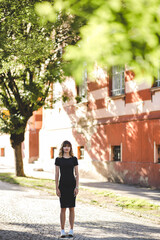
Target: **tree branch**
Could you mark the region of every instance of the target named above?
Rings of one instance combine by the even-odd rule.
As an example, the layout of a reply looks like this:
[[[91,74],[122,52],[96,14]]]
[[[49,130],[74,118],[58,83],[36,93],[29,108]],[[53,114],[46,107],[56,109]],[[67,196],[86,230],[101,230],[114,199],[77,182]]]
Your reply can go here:
[[[0,79],[1,80],[3,85],[3,89],[8,95],[11,101],[13,100],[9,90],[4,80],[4,77],[6,76],[1,76],[5,74],[1,74]]]
[[[5,100],[5,102],[3,101],[4,106],[8,109],[7,106],[9,107],[10,105],[8,99],[4,94],[0,93],[0,94]]]
[[[19,92],[18,88],[11,74],[10,69],[8,72],[9,86],[16,100],[19,107],[19,109],[22,115],[24,116],[26,115],[24,109],[24,103],[23,103],[21,98]]]

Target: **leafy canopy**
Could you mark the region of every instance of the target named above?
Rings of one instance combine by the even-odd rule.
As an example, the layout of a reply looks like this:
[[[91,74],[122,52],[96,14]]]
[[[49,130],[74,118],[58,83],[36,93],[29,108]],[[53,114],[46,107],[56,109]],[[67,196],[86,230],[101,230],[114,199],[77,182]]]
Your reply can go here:
[[[61,25],[61,22],[57,23],[45,22],[45,26],[44,24],[35,12],[34,5],[40,1],[34,0],[21,0],[23,1],[15,0],[14,1],[8,0],[1,0],[0,5],[0,84],[0,131],[11,135],[24,133],[27,121],[32,116],[33,112],[43,106],[46,102],[51,83],[55,81],[61,81],[61,56],[59,53],[59,41],[61,41],[60,35],[57,40],[57,37],[55,27]]]
[[[150,78],[157,75],[157,69],[159,65],[160,47],[160,4],[159,0],[141,0],[137,1],[131,0],[83,0],[79,1],[75,0],[55,0],[52,9],[55,13],[60,11],[69,14],[79,16],[79,19],[83,20],[84,25],[80,27],[80,41],[74,46],[68,46],[65,55],[65,59],[69,63],[66,68],[76,79],[80,79],[84,68],[84,62],[90,72],[94,69],[95,62],[100,66],[109,68],[114,65],[120,64],[121,65],[126,64],[131,67],[132,67],[138,78],[152,79]]]

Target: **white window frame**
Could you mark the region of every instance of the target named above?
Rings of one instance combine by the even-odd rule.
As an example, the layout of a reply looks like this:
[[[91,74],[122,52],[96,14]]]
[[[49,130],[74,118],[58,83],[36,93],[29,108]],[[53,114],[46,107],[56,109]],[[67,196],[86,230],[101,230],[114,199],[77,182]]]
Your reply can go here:
[[[160,62],[159,60],[158,67],[158,76],[156,81],[157,85],[157,87],[160,87]]]
[[[78,87],[77,96],[81,98],[83,100],[81,101],[86,101],[87,99],[87,77],[88,79],[87,69],[85,69],[82,77],[82,82]]]
[[[123,95],[125,92],[125,67],[118,65],[116,65],[112,67],[112,89],[111,93],[112,91],[112,96],[116,96]]]
[[[160,146],[160,144],[156,144],[155,140],[154,143],[154,163],[156,163],[160,164],[160,162],[158,160],[158,146]]]
[[[118,162],[122,162],[122,143],[119,145],[114,144],[116,145],[109,145],[109,161]],[[113,158],[113,148],[116,146],[120,146],[120,155],[121,153],[120,160],[119,161],[115,161]]]
[[[1,147],[0,150],[0,157],[4,158],[5,156],[5,147]],[[2,153],[3,151],[3,155]],[[3,150],[2,151],[2,149],[3,149]]]
[[[81,160],[85,159],[84,158],[85,153],[85,149],[84,146],[78,146],[77,149],[79,157],[78,159]]]
[[[57,147],[51,146],[50,149],[50,159],[55,159],[56,154],[57,150]],[[51,157],[51,151],[53,151],[53,157]]]

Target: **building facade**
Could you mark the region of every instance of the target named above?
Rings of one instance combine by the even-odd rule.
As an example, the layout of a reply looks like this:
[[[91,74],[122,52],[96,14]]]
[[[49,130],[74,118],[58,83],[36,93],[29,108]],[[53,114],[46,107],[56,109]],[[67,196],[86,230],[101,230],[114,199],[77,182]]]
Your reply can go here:
[[[87,77],[81,86],[77,88],[74,81],[69,77],[63,85],[55,84],[52,95],[57,97],[63,95],[68,96],[69,100],[65,104],[60,101],[55,103],[52,109],[43,110],[42,127],[39,132],[39,161],[43,164],[43,168],[53,166],[53,161],[58,154],[59,147],[63,141],[67,139],[72,142],[75,154],[78,157],[79,161],[81,175],[85,177],[92,177],[98,179],[105,179],[109,181],[147,186],[160,187],[160,86],[158,78],[153,85],[144,80],[137,83],[134,79],[134,73],[131,71],[116,65],[108,75],[101,68],[97,68],[96,77],[96,81],[86,81]]]
[[[62,85],[56,83],[53,87],[53,98],[58,99],[63,95],[69,101],[63,102],[60,100],[54,103],[51,109],[40,109],[31,119],[26,132],[26,137],[24,145],[24,158],[26,162],[32,162],[38,159],[37,163],[45,170],[54,171],[54,161],[58,154],[61,143],[65,140],[71,141],[75,155],[79,158],[80,175],[87,178],[90,177],[100,180],[105,179],[109,181],[131,184],[136,184],[148,187],[153,187],[160,188],[160,81],[157,77],[154,84],[144,81],[136,82],[132,71],[120,66],[114,66],[108,74],[101,69],[97,67],[95,74],[96,81],[89,81],[85,74],[83,84],[77,88],[74,81],[69,77]]]

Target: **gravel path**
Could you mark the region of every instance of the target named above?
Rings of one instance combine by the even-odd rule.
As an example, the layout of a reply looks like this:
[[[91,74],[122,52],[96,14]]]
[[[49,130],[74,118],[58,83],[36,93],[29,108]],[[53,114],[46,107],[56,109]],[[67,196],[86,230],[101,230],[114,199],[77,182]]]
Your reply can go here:
[[[50,196],[43,192],[6,183],[0,182],[0,239],[5,240],[51,240],[59,238],[59,202],[57,197]],[[160,226],[157,224],[149,221],[145,219],[129,215],[123,212],[118,212],[113,209],[105,209],[95,206],[88,205],[77,202],[75,227],[74,230],[75,233],[74,240],[94,240],[98,239],[105,240],[103,239],[109,240],[144,239],[156,240],[160,239]],[[69,229],[68,219],[66,225],[66,233]],[[67,218],[68,216],[68,210],[67,212]]]

